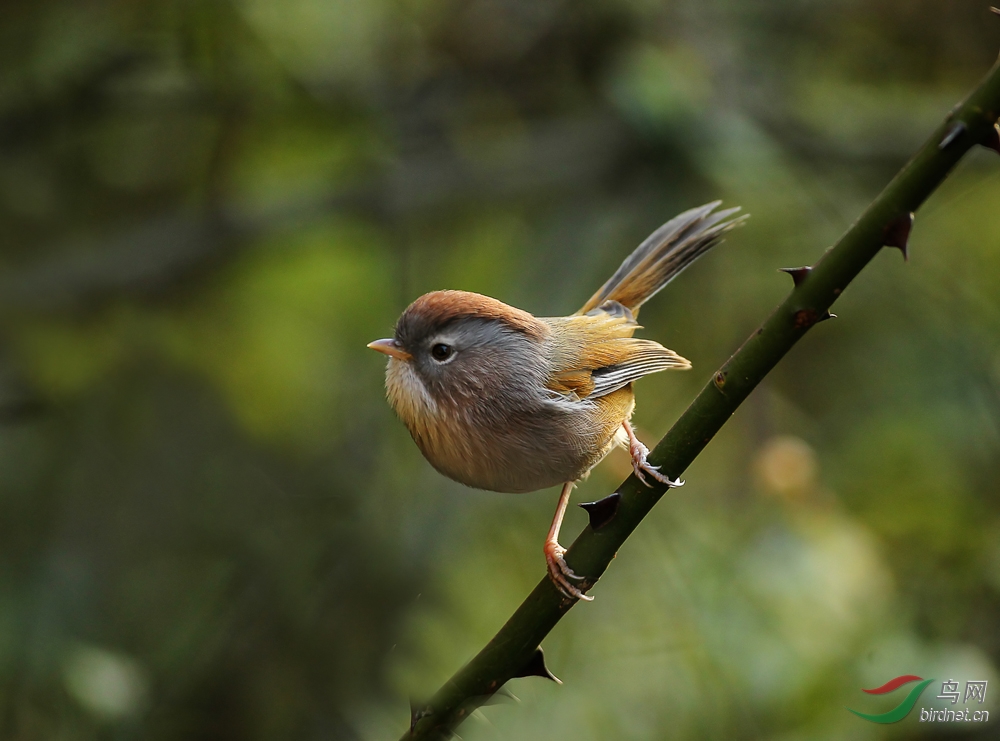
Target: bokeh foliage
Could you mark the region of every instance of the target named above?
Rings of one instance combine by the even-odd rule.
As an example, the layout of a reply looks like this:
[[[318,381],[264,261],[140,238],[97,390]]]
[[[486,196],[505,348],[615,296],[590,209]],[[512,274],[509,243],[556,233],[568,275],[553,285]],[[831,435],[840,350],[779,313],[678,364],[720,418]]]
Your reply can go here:
[[[382,361],[363,345],[390,332],[397,313],[420,292],[446,286],[481,291],[544,315],[573,311],[649,231],[680,210],[720,197],[751,212],[752,222],[643,309],[644,331],[694,361],[692,373],[656,375],[638,384],[640,434],[658,438],[716,367],[790,288],[775,268],[809,263],[843,230],[996,57],[1000,28],[983,3],[891,0],[757,3],[558,0],[46,2],[8,1],[0,11],[0,730],[2,739],[395,739],[407,723],[407,697],[431,692],[485,642],[543,572],[541,546],[556,492],[517,496],[470,491],[439,476],[423,460],[382,399]],[[545,646],[563,687],[528,678],[511,683],[520,705],[484,708],[461,729],[464,739],[773,739],[910,738],[932,730],[912,717],[891,728],[867,724],[843,709],[887,710],[859,691],[900,674],[992,680],[986,708],[994,705],[1000,630],[1000,161],[977,150],[917,217],[909,264],[883,253],[837,303],[838,320],[816,328],[757,391],[621,553],[589,604],[573,610]],[[616,453],[580,487],[577,502],[605,495],[629,469]],[[990,724],[960,734],[989,739]],[[571,512],[566,538],[586,520]]]

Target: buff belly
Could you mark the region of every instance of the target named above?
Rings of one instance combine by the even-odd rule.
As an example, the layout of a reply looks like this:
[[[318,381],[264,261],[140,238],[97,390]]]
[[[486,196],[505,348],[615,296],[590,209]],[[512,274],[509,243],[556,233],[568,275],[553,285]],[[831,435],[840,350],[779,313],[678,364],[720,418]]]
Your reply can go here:
[[[529,492],[581,479],[615,447],[626,439],[622,425],[630,416],[634,406],[634,397],[630,386],[586,404],[578,404],[575,409],[540,409],[527,414],[520,424],[508,425],[506,430],[453,420],[420,428],[407,424],[412,436],[429,462],[443,475],[474,488],[511,493]]]

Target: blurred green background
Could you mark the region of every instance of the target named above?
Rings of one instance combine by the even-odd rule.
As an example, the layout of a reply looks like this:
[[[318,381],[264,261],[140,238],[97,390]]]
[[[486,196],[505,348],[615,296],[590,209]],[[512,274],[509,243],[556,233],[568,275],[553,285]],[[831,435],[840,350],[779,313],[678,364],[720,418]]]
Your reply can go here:
[[[160,0],[6,0],[0,17],[0,739],[396,739],[408,724],[408,698],[424,699],[487,641],[544,572],[541,547],[558,491],[516,496],[472,491],[441,477],[424,460],[382,398],[384,358],[366,349],[421,292],[448,287],[484,292],[544,316],[574,311],[648,232],[681,210],[718,198],[752,213],[751,222],[643,309],[644,332],[692,360],[694,371],[654,376],[638,384],[637,429],[649,443],[659,438],[715,370],[791,288],[777,268],[814,262],[991,65],[1000,46],[1000,22],[982,1],[864,0],[721,2],[630,0]],[[818,326],[764,382],[625,547],[595,591],[596,602],[575,608],[544,644],[562,687],[533,677],[510,682],[517,701],[481,709],[459,730],[464,739],[805,739],[998,738],[1000,624],[1000,159],[977,149],[917,215],[909,263],[885,250],[837,302],[838,320]],[[987,681],[988,724],[919,723],[946,678]],[[892,727],[870,724],[845,711],[883,712],[902,699],[859,692],[903,673],[937,678],[909,718]],[[607,495],[629,470],[626,455],[615,453],[575,492],[575,502]],[[563,531],[568,543],[587,519],[574,507]]]

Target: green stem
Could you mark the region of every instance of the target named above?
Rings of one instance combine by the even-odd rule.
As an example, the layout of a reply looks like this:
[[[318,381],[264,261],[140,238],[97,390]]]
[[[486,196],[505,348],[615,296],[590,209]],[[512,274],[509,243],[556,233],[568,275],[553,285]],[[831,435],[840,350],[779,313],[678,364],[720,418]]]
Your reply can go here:
[[[1000,61],[961,105],[953,111],[894,179],[763,324],[721,368],[652,452],[649,460],[675,479],[686,469],[749,394],[816,321],[825,316],[835,299],[891,238],[886,235],[892,224],[909,226],[907,221],[972,146],[996,141],[995,123],[1000,115]],[[520,673],[544,638],[575,602],[563,596],[546,577],[539,583],[491,641],[435,694],[426,706],[415,709],[415,723],[402,739],[447,739],[455,727],[510,679]],[[587,526],[565,556],[573,571],[586,576],[585,588],[592,586],[603,573],[618,550],[666,490],[645,487],[632,476],[618,490],[622,498],[614,518],[596,531]]]

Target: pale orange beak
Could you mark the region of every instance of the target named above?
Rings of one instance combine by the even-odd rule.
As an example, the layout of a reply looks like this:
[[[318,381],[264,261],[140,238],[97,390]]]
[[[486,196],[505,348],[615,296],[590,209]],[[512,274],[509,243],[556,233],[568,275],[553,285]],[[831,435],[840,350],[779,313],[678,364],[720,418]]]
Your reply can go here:
[[[395,339],[382,339],[374,341],[368,344],[367,347],[394,358],[404,361],[408,361],[412,359],[412,355],[404,350]]]

